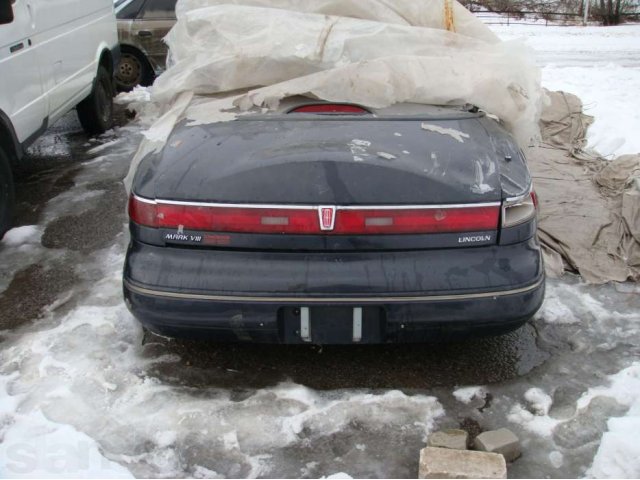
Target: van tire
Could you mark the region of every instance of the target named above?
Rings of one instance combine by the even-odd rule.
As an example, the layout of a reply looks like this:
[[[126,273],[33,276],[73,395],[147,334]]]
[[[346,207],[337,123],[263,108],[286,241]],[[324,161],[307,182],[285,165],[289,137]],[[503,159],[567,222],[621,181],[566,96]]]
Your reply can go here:
[[[104,66],[99,66],[96,78],[95,78],[91,94],[88,97],[78,104],[76,108],[79,120],[85,132],[90,135],[102,134],[113,126],[113,101],[114,91],[111,76]]]
[[[0,148],[0,240],[9,228],[12,222],[13,208],[15,199],[15,195],[12,171],[8,155],[1,145]]]

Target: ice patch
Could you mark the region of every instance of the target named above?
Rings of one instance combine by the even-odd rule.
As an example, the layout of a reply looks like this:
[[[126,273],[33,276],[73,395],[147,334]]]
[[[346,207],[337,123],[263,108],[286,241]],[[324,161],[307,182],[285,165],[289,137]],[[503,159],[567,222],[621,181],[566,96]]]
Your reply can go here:
[[[548,457],[550,462],[553,466],[555,469],[562,467],[562,466],[564,462],[564,457],[562,453],[558,451],[554,451],[549,453]]]
[[[469,386],[459,388],[453,391],[453,394],[456,399],[461,402],[467,404],[471,403],[474,399],[483,400],[486,398],[487,392],[486,388],[483,386]]]
[[[8,390],[10,384],[16,379],[16,375],[0,376],[0,418],[4,419],[0,431],[2,438],[0,445],[0,461],[3,476],[14,478],[67,478],[71,477],[94,478],[134,478],[127,469],[103,456],[99,447],[93,439],[69,425],[60,424],[49,420],[39,409],[34,409],[26,413],[22,411],[21,404],[27,400],[27,394],[9,395]]]
[[[511,422],[520,425],[530,432],[542,437],[551,437],[554,429],[560,422],[560,421],[545,415],[535,415],[521,405],[515,404],[511,409],[506,418]]]
[[[120,143],[123,142],[123,139],[116,139],[107,142],[95,147],[88,150],[86,154],[93,155],[99,153],[105,150],[109,149],[115,145]]]
[[[548,288],[545,293],[545,297],[543,305],[537,313],[536,318],[542,319],[545,323],[554,324],[574,324],[580,321],[574,314],[567,302],[567,296],[563,294],[566,289],[566,286],[556,287]]]
[[[14,228],[7,231],[1,242],[4,245],[13,247],[25,244],[40,244],[42,233],[40,227],[33,225],[28,226],[23,226]]]
[[[640,363],[635,363],[616,374],[609,377],[610,385],[590,388],[578,401],[577,405],[579,409],[585,408],[596,396],[604,396],[613,398],[620,404],[631,407],[634,412],[640,415]]]
[[[454,139],[460,143],[464,143],[464,138],[469,138],[469,135],[465,133],[455,129],[442,127],[434,124],[422,123],[420,127],[424,130],[433,132],[449,136]]]
[[[538,388],[532,388],[526,391],[524,397],[530,404],[532,409],[536,415],[547,415],[551,406],[553,402],[552,398],[542,390]]]
[[[194,468],[193,477],[197,479],[222,479],[225,477],[210,469],[198,465]]]

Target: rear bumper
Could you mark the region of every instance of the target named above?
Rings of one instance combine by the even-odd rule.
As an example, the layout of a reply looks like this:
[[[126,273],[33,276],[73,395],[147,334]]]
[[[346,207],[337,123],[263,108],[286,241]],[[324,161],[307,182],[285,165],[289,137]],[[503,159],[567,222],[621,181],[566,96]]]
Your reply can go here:
[[[205,337],[221,341],[248,341],[266,343],[307,343],[302,338],[291,333],[291,310],[309,306],[313,312],[331,311],[320,307],[364,308],[375,313],[379,334],[362,342],[417,342],[449,339],[469,335],[501,334],[519,327],[537,311],[544,297],[544,277],[540,252],[534,239],[516,245],[481,247],[465,249],[398,252],[319,253],[255,252],[168,248],[132,242],[128,251],[124,275],[124,294],[129,308],[139,321],[152,331],[169,336]],[[322,343],[351,343],[343,337],[332,339],[325,336]]]

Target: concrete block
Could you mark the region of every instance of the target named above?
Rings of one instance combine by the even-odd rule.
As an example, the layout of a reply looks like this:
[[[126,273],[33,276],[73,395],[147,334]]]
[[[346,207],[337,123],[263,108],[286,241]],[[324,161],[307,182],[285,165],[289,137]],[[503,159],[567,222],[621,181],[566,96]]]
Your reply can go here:
[[[511,462],[518,458],[521,454],[521,448],[519,438],[512,432],[506,428],[502,428],[497,430],[484,432],[477,436],[475,440],[474,445],[477,450],[494,453],[502,454],[507,462]]]
[[[493,453],[432,447],[425,447],[420,454],[419,479],[426,479],[434,478],[461,479],[473,478],[480,479],[507,479],[506,463],[504,457]]]
[[[468,434],[466,431],[458,429],[449,429],[435,432],[428,437],[427,446],[462,450],[466,450],[468,445]]]

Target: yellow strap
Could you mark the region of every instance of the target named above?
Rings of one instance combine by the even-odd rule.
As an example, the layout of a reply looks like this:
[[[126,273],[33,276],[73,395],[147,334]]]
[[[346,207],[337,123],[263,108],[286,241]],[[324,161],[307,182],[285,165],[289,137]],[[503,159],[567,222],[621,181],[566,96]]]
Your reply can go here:
[[[444,17],[445,29],[452,32],[455,32],[455,26],[453,9],[452,0],[444,0]]]

